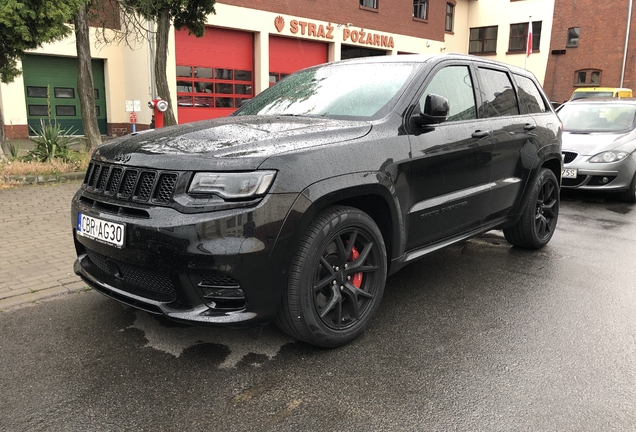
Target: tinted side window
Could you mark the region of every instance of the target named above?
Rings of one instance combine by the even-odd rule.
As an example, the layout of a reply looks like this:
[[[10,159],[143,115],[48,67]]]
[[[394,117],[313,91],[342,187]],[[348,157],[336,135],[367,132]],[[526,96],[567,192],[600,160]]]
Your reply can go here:
[[[507,73],[500,71],[490,69],[480,68],[482,97],[483,102],[479,110],[479,118],[519,115],[516,95],[513,86]]]
[[[435,94],[443,96],[448,99],[450,111],[448,121],[456,121],[476,118],[476,106],[472,80],[468,66],[449,66],[438,71],[427,87],[419,101],[421,112],[423,112],[427,94]]]
[[[523,76],[515,74],[515,79],[518,85],[519,101],[522,111],[525,107],[526,113],[540,113],[547,112],[548,110],[544,101],[538,89],[532,80]]]

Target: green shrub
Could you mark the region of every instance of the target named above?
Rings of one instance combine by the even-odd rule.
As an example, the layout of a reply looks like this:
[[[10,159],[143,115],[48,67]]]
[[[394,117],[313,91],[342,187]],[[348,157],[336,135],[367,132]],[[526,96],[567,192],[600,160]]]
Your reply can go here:
[[[61,159],[65,161],[68,159],[70,138],[71,140],[72,130],[64,130],[57,122],[45,121],[41,118],[40,123],[41,126],[39,130],[32,128],[31,129],[36,136],[33,140],[35,143],[35,147],[27,153],[27,159],[43,162],[49,162],[55,158]]]

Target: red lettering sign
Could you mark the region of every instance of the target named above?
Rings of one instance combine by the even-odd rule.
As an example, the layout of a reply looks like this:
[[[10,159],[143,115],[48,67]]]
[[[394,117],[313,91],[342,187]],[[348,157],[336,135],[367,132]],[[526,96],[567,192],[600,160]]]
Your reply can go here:
[[[359,30],[350,30],[347,26],[343,30],[342,38],[343,42],[349,41],[363,45],[369,45],[387,48],[394,48],[394,41],[392,36],[388,36],[367,32],[362,28]],[[295,19],[290,21],[289,26],[289,30],[292,34],[296,34],[300,33],[301,35],[319,39],[325,39],[334,40],[333,32],[336,28],[329,23],[326,27],[322,24],[316,24],[311,22],[301,21]],[[285,27],[285,21],[282,16],[277,16],[273,22],[278,32],[282,32]]]

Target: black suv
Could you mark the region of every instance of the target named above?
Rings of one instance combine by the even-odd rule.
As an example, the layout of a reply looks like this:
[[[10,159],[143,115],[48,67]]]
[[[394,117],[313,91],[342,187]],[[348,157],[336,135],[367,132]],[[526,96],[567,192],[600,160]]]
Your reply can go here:
[[[359,336],[380,304],[387,276],[423,255],[493,229],[503,229],[506,239],[515,246],[536,249],[547,244],[557,225],[561,168],[561,124],[536,80],[528,71],[469,56],[445,55],[440,56],[398,56],[338,62],[299,71],[264,91],[229,117],[192,123],[124,137],[95,149],[84,183],[71,202],[73,231],[78,258],[73,269],[94,289],[123,303],[177,320],[227,326],[256,326],[274,321],[289,335],[315,345],[334,348]]]

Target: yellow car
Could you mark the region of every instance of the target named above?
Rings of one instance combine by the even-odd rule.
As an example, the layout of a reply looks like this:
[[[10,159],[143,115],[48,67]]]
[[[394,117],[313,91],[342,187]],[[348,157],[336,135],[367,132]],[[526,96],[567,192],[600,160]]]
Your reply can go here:
[[[591,88],[580,88],[575,90],[572,95],[570,100],[573,100],[587,98],[629,98],[633,97],[631,89],[627,88],[621,88],[599,87]]]

